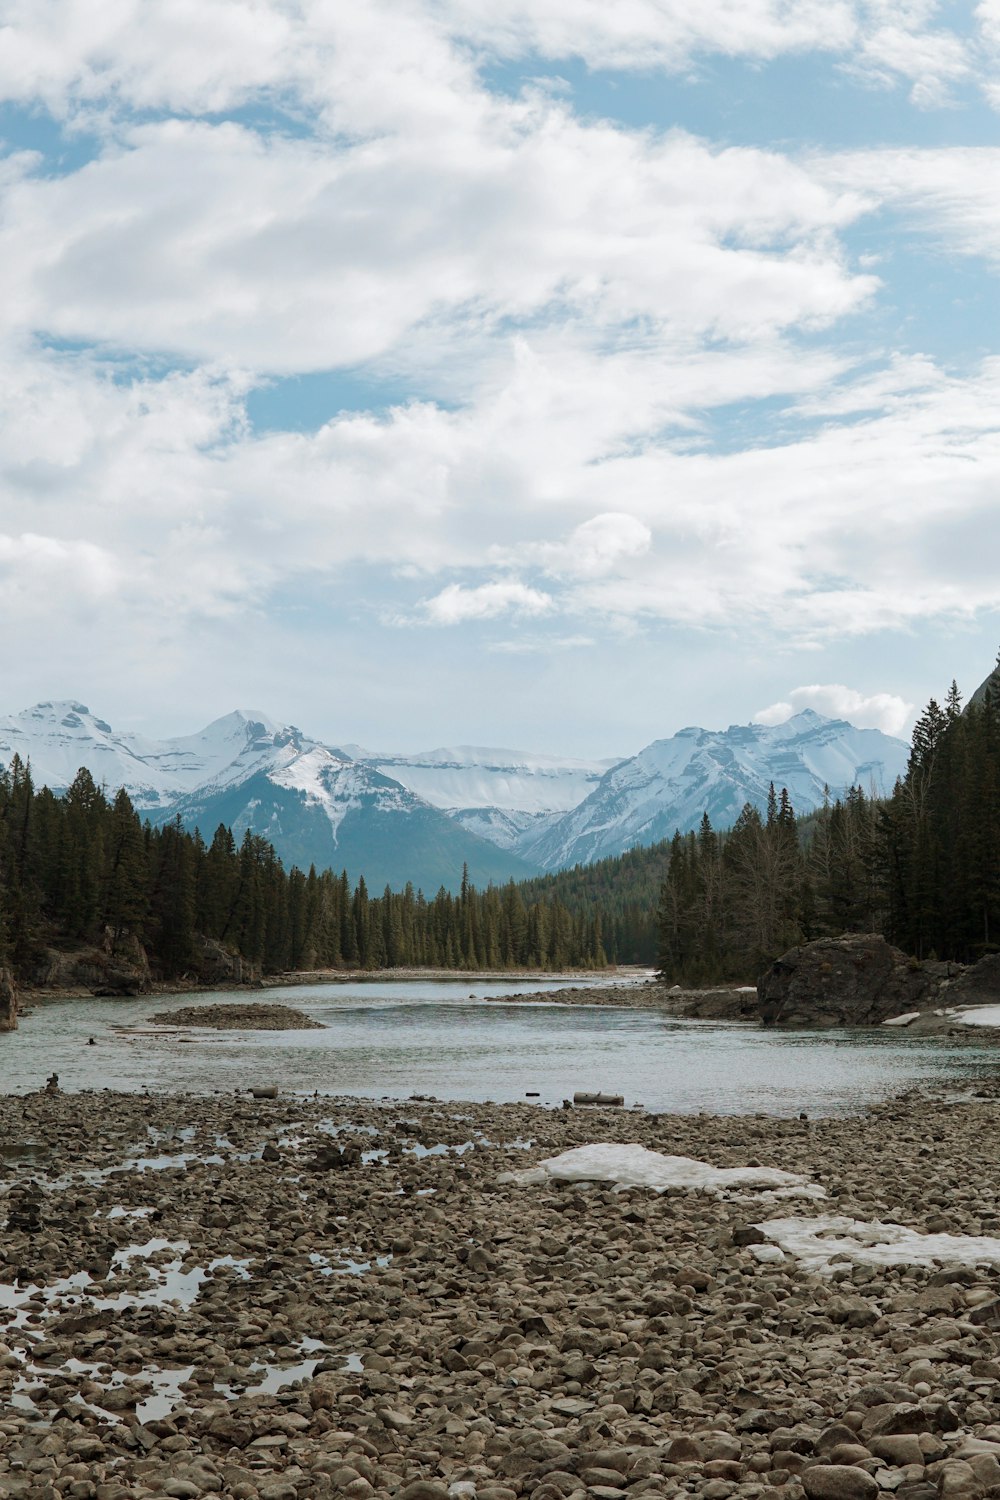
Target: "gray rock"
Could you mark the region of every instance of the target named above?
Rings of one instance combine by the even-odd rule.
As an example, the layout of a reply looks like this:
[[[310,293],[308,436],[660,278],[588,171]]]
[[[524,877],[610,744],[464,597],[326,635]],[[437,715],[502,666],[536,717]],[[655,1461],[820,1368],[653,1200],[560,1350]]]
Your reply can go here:
[[[784,953],[758,981],[758,1014],[765,1025],[834,1027],[878,1024],[894,1016],[933,1005],[949,973],[948,966],[912,960],[878,934],[819,939]]]
[[[873,1500],[880,1490],[876,1480],[863,1469],[852,1466],[824,1464],[811,1466],[801,1473],[800,1478],[808,1500]]]

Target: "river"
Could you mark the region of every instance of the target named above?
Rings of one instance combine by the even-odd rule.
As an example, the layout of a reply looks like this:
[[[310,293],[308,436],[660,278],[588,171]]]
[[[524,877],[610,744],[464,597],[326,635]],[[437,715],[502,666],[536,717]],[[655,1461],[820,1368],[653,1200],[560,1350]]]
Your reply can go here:
[[[512,1101],[536,1094],[540,1103],[557,1105],[578,1090],[609,1090],[652,1111],[829,1115],[851,1113],[912,1086],[951,1081],[957,1090],[973,1088],[976,1075],[995,1069],[995,1049],[903,1036],[897,1031],[784,1032],[737,1024],[674,1020],[655,1010],[518,1003],[518,993],[559,988],[564,981],[449,981],[413,979],[294,987],[265,996],[295,1006],[323,1024],[323,1031],[246,1032],[164,1029],[150,1025],[150,1016],[188,1004],[247,1003],[245,991],[144,997],[135,1000],[55,999],[37,1002],[16,1033],[0,1036],[0,1087],[5,1092],[30,1092],[55,1071],[63,1088],[208,1092],[274,1084],[282,1090],[375,1098],[432,1095],[442,1099]]]

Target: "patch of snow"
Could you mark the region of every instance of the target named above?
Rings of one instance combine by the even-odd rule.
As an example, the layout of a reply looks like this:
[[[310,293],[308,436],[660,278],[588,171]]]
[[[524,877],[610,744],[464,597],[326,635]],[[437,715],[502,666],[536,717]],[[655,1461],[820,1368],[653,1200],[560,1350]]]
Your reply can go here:
[[[967,1025],[977,1026],[996,1027],[1000,1026],[1000,1005],[973,1006],[967,1009],[950,1009],[943,1012],[946,1018],[960,1022]]]
[[[817,1188],[803,1176],[777,1169],[754,1167],[718,1168],[691,1158],[661,1154],[636,1144],[597,1143],[572,1149],[526,1170],[501,1174],[498,1181],[530,1186],[550,1182],[611,1182],[617,1190],[633,1187],[648,1188],[656,1192],[676,1187],[719,1195],[743,1188],[779,1190]]]
[[[763,1264],[779,1264],[785,1262],[786,1257],[782,1249],[776,1245],[757,1245],[749,1246],[752,1256]]]
[[[919,1018],[920,1011],[914,1011],[884,1020],[882,1025],[892,1027],[905,1027],[910,1025],[914,1021]]]
[[[322,808],[330,823],[335,844],[338,830],[348,814],[370,804],[380,813],[408,813],[417,805],[415,798],[400,784],[363,765],[338,760],[322,746],[314,745],[271,772],[271,780],[277,785],[301,792],[308,801]]]
[[[758,1226],[771,1243],[815,1273],[829,1272],[835,1260],[879,1266],[932,1266],[938,1263],[969,1266],[1000,1265],[1000,1239],[984,1236],[925,1234],[893,1223],[859,1221],[843,1216],[821,1216],[813,1218],[798,1217],[764,1222]]]

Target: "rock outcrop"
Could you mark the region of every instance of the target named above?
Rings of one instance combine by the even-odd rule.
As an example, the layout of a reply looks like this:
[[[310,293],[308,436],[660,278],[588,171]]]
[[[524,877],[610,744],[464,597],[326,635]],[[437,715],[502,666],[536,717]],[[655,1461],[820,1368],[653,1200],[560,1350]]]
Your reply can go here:
[[[151,986],[149,963],[144,949],[138,939],[127,935],[116,940],[110,928],[105,930],[101,945],[67,952],[51,948],[46,950],[34,965],[26,981],[32,988],[71,991],[87,991],[100,996],[132,996],[148,993]]]
[[[195,959],[195,969],[200,983],[220,987],[228,987],[251,982],[259,976],[259,969],[228,948],[219,940],[196,934],[194,941]]]
[[[17,1017],[18,1012],[17,997],[17,992],[12,975],[8,969],[0,968],[0,1032],[9,1032],[15,1030],[18,1024]]]
[[[889,1018],[935,1005],[942,990],[956,970],[954,965],[913,960],[877,934],[820,939],[793,949],[780,957],[758,981],[758,1015],[765,1025],[816,1027],[878,1025]],[[949,988],[949,1004],[955,991]]]
[[[948,988],[948,1004],[967,1005],[1000,1004],[1000,953],[987,955],[959,975]]]

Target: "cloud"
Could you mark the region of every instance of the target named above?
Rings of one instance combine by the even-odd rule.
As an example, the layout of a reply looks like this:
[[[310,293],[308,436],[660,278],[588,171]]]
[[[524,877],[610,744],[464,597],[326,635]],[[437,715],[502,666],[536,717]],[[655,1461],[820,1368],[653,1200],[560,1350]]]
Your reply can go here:
[[[510,346],[506,371],[494,362],[488,386],[454,409],[417,401],[382,414],[344,413],[315,433],[252,433],[244,418],[241,379],[199,371],[120,383],[95,360],[9,347],[0,368],[0,397],[9,420],[0,436],[0,509],[8,535],[43,535],[67,545],[82,536],[107,559],[108,592],[123,620],[144,619],[170,637],[187,621],[266,610],[276,595],[322,583],[363,612],[445,622],[544,612],[571,618],[571,635],[666,623],[807,644],[972,617],[1000,605],[1000,581],[991,562],[1000,547],[996,494],[1000,475],[1000,359],[959,380],[928,360],[906,361],[798,396],[804,412],[798,437],[726,453],[715,451],[696,436],[711,375],[694,360],[689,397],[700,410],[684,412],[684,361],[630,356],[610,362],[551,346],[545,352]],[[769,357],[718,364],[724,393],[750,385]],[[54,622],[71,606],[58,597],[46,601]],[[607,508],[616,496],[628,496],[628,510]],[[780,386],[782,361],[769,374]]]
[[[456,102],[455,140],[442,149],[434,120],[418,119],[371,142],[269,139],[241,126],[175,120],[130,128],[117,148],[66,176],[33,176],[28,161],[4,192],[0,244],[9,294],[2,314],[9,334],[26,332],[259,372],[302,372],[391,358],[421,331],[477,349],[501,327],[586,325],[590,338],[605,341],[641,322],[648,338],[756,341],[796,327],[819,328],[861,307],[877,288],[875,277],[850,271],[832,236],[857,218],[867,200],[852,191],[835,190],[779,153],[735,148],[717,151],[682,133],[660,137],[577,120],[563,104],[540,99],[529,105],[476,94]]]
[[[957,146],[946,149],[886,149],[841,153],[815,160],[818,174],[843,191],[853,191],[906,216],[908,224],[943,247],[983,257],[996,264],[1000,259],[1000,203],[994,186],[1000,165],[1000,149],[993,146]]]
[[[438,594],[423,603],[424,612],[431,623],[450,626],[474,620],[493,619],[503,615],[516,614],[533,617],[550,613],[555,607],[554,600],[548,595],[516,580],[503,580],[468,588],[455,584],[449,585]]]
[[[866,695],[840,684],[814,684],[793,689],[789,695],[789,701],[779,702],[757,712],[753,721],[765,725],[775,725],[783,723],[794,714],[806,709],[812,709],[828,717],[845,719],[859,728],[876,728],[888,735],[898,736],[905,727],[913,712],[914,705],[893,694],[881,693]]]
[[[970,618],[1000,605],[998,516],[1000,363],[989,359],[958,377],[930,357],[891,350],[892,262],[853,254],[870,215],[915,229],[942,249],[1000,262],[996,151],[943,149],[806,154],[730,145],[575,114],[571,93],[491,90],[492,62],[582,57],[588,67],[681,70],[690,84],[705,56],[764,60],[815,53],[870,85],[912,88],[915,101],[935,105],[978,75],[999,32],[995,0],[980,4],[978,42],[945,27],[925,0],[708,0],[696,7],[678,0],[449,0],[338,6],[312,0],[112,0],[8,0],[0,59],[0,96],[53,110],[67,126],[60,145],[92,150],[83,167],[23,152],[0,159],[0,247],[7,294],[0,309],[1,628],[10,633],[32,612],[41,651],[65,661],[132,652],[135,664],[202,661],[201,632],[312,643],[292,626],[322,598],[362,622],[481,623],[500,657],[675,626],[686,634],[806,646]],[[247,394],[275,377],[346,370],[317,431],[255,431],[247,415]],[[359,373],[376,409],[337,411],[342,392]],[[413,396],[377,406],[382,381]]]
[[[936,7],[928,0],[707,0],[694,7],[682,0],[630,0],[612,7],[599,0],[441,0],[408,5],[376,0],[362,7],[331,6],[319,0],[200,0],[120,0],[96,10],[87,0],[7,0],[0,64],[0,96],[25,101],[40,99],[56,114],[80,115],[163,109],[183,114],[230,110],[259,95],[327,111],[338,125],[346,114],[354,130],[399,107],[445,118],[450,96],[467,82],[479,60],[578,57],[591,68],[688,71],[695,59],[713,54],[761,61],[814,51],[855,63],[877,81],[912,81],[917,102],[933,102],[949,82],[972,68],[975,50],[957,28],[934,27]],[[991,0],[978,7],[982,32],[992,34]]]

